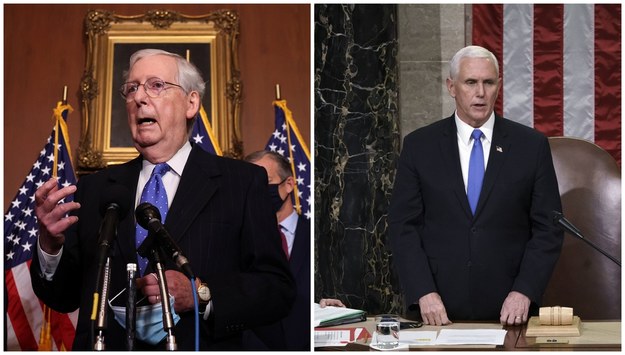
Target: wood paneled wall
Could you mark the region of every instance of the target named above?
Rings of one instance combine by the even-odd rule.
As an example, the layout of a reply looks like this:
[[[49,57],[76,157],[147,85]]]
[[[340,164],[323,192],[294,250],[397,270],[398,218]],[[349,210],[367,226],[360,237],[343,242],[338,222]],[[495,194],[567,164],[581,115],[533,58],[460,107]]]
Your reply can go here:
[[[4,6],[4,210],[8,207],[53,128],[52,109],[61,98],[64,84],[68,86],[68,102],[75,110],[69,117],[70,140],[74,158],[79,143],[81,128],[80,80],[84,69],[86,50],[83,22],[86,13],[92,9],[105,9],[121,15],[137,15],[152,9],[167,9],[191,15],[199,15],[225,8],[236,10],[240,16],[239,59],[243,86],[241,123],[245,154],[264,147],[274,127],[274,112],[271,104],[275,97],[275,84],[280,84],[282,96],[286,101],[311,152],[310,115],[310,6],[306,4],[276,5],[246,4],[206,4],[184,5],[165,4],[149,5],[112,4],[40,5],[13,4]]]

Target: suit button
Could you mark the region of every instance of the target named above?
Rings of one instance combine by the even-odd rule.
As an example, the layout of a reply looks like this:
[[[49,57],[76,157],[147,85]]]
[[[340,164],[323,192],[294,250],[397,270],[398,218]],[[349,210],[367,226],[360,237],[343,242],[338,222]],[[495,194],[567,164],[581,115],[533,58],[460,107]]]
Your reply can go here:
[[[476,234],[477,232],[477,228],[476,227],[472,227],[471,230],[472,234]]]
[[[466,267],[470,267],[468,268],[472,267],[472,261],[469,260],[466,265],[468,266]]]

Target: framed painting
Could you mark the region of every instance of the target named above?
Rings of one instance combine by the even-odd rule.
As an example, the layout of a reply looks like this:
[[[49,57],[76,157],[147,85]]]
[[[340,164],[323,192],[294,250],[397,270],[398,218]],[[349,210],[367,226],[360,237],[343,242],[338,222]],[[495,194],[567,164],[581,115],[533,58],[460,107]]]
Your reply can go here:
[[[152,10],[140,15],[124,16],[103,10],[92,10],[85,17],[85,26],[87,38],[87,53],[85,70],[81,83],[82,105],[82,127],[78,153],[78,171],[84,173],[100,169],[110,165],[123,163],[137,156],[129,131],[124,101],[119,94],[119,89],[123,82],[123,72],[128,69],[130,55],[139,49],[156,48],[179,54],[189,60],[198,67],[206,83],[206,90],[202,103],[220,148],[226,156],[240,158],[243,150],[240,138],[240,118],[241,86],[237,52],[239,20],[236,12],[229,10],[218,10],[205,15],[186,15],[167,10]]]

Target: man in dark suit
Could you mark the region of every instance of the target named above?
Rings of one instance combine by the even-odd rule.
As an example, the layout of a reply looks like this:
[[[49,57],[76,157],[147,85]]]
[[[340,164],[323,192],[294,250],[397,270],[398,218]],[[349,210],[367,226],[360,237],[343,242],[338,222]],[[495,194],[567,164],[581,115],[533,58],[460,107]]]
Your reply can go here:
[[[172,261],[167,261],[165,276],[169,293],[174,299],[173,309],[180,319],[175,325],[174,332],[179,350],[194,350],[194,295],[202,285],[204,301],[200,306],[200,350],[242,349],[242,330],[277,321],[289,313],[294,297],[294,281],[282,252],[267,192],[267,176],[264,170],[252,164],[211,155],[188,142],[188,134],[204,93],[204,83],[196,68],[178,55],[148,48],[133,54],[121,93],[126,101],[130,131],[140,157],[131,161],[82,178],[77,185],[59,188],[54,178],[41,186],[36,193],[36,213],[40,223],[38,250],[33,259],[31,274],[34,292],[55,310],[67,312],[80,307],[74,350],[93,349],[93,340],[90,336],[91,315],[97,271],[98,230],[102,220],[99,210],[111,186],[126,188],[130,206],[137,206],[143,199],[142,192],[149,183],[155,165],[167,162],[168,167],[160,179],[166,193],[168,209],[164,225],[189,261],[196,278],[194,286]],[[132,209],[119,223],[117,239],[112,244],[112,251],[109,296],[114,296],[126,287],[126,264],[138,261],[134,214]],[[152,264],[148,266],[136,283],[139,291],[150,305],[160,304],[161,296]],[[105,337],[106,350],[125,350],[125,331],[107,306],[108,322]],[[137,334],[135,350],[164,350],[164,340],[150,338],[141,340]],[[75,198],[74,202],[58,203],[72,193]],[[137,316],[137,331],[141,327]]]
[[[310,329],[311,325],[310,314],[311,307],[310,276],[310,223],[308,219],[299,215],[295,209],[291,200],[291,196],[294,191],[295,182],[289,162],[282,156],[274,152],[261,150],[247,156],[245,160],[265,168],[267,172],[269,181],[269,192],[272,204],[272,209],[276,215],[283,245],[284,252],[296,281],[297,295],[291,311],[288,316],[272,326],[255,329],[254,332],[248,331],[246,335],[246,341],[249,350],[267,350],[274,349],[297,350],[310,351]],[[277,337],[280,333],[280,327],[284,333],[284,346]]]
[[[494,114],[494,106],[501,83],[497,60],[491,52],[481,47],[470,46],[462,49],[453,57],[447,87],[456,104],[455,115],[417,130],[406,136],[399,162],[389,214],[389,233],[394,262],[409,309],[418,309],[425,323],[438,325],[450,323],[450,319],[463,320],[498,320],[503,324],[520,324],[527,321],[530,310],[536,311],[560,253],[563,235],[552,223],[552,210],[562,210],[548,140],[538,132]]]

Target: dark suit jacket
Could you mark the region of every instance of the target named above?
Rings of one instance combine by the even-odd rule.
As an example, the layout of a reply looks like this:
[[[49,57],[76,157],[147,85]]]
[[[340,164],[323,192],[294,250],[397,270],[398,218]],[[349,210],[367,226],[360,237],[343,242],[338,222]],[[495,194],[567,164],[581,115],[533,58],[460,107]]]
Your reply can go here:
[[[200,319],[200,349],[235,349],[241,347],[241,334],[244,329],[275,321],[288,314],[294,297],[295,285],[282,251],[274,214],[272,214],[267,191],[267,177],[264,169],[255,165],[205,153],[199,146],[194,146],[183,171],[179,186],[168,213],[165,226],[188,259],[196,276],[208,284],[212,293],[213,311],[207,322]],[[140,157],[122,165],[113,167],[80,179],[74,199],[82,204],[78,212],[79,222],[67,231],[63,254],[53,280],[49,282],[39,276],[38,257],[33,260],[31,274],[34,292],[56,311],[68,312],[80,307],[74,350],[92,349],[89,317],[92,307],[97,269],[96,263],[98,232],[101,221],[99,206],[100,195],[109,185],[120,184],[127,188],[133,207],[138,177],[142,166]],[[134,210],[119,223],[117,238],[112,247],[111,285],[109,295],[113,296],[126,286],[126,263],[136,262]],[[180,350],[194,350],[194,312],[182,313],[174,333]],[[118,325],[109,308],[108,327],[105,340],[107,350],[124,350],[125,331]],[[162,343],[155,348],[138,341],[137,349],[164,349]],[[175,265],[168,261],[166,269],[176,269]]]
[[[418,303],[419,298],[431,292],[439,292],[450,320],[464,320],[473,319],[498,320],[503,302],[510,291],[517,291],[529,297],[534,306],[539,304],[561,250],[563,234],[552,222],[552,211],[562,209],[548,141],[543,135],[532,129],[498,116],[496,117],[489,159],[475,217],[471,212],[466,195],[460,164],[455,121],[453,116],[412,132],[405,138],[396,176],[389,214],[389,232],[395,268],[399,275],[407,305]]]
[[[291,311],[288,316],[278,322],[268,326],[260,327],[251,331],[247,331],[244,337],[244,342],[247,350],[279,350],[310,351],[310,336],[311,322],[310,315],[312,303],[310,288],[310,263],[311,259],[310,244],[310,221],[304,216],[299,215],[294,242],[289,260],[290,268],[296,280],[297,292],[296,298]]]
[[[311,260],[310,239],[310,221],[303,215],[298,218],[295,238],[289,261],[291,271],[296,280],[297,295],[291,311],[287,317],[282,320],[288,350],[310,350],[310,331],[312,323],[310,317],[312,302],[311,296],[310,277],[311,273],[310,264]]]

